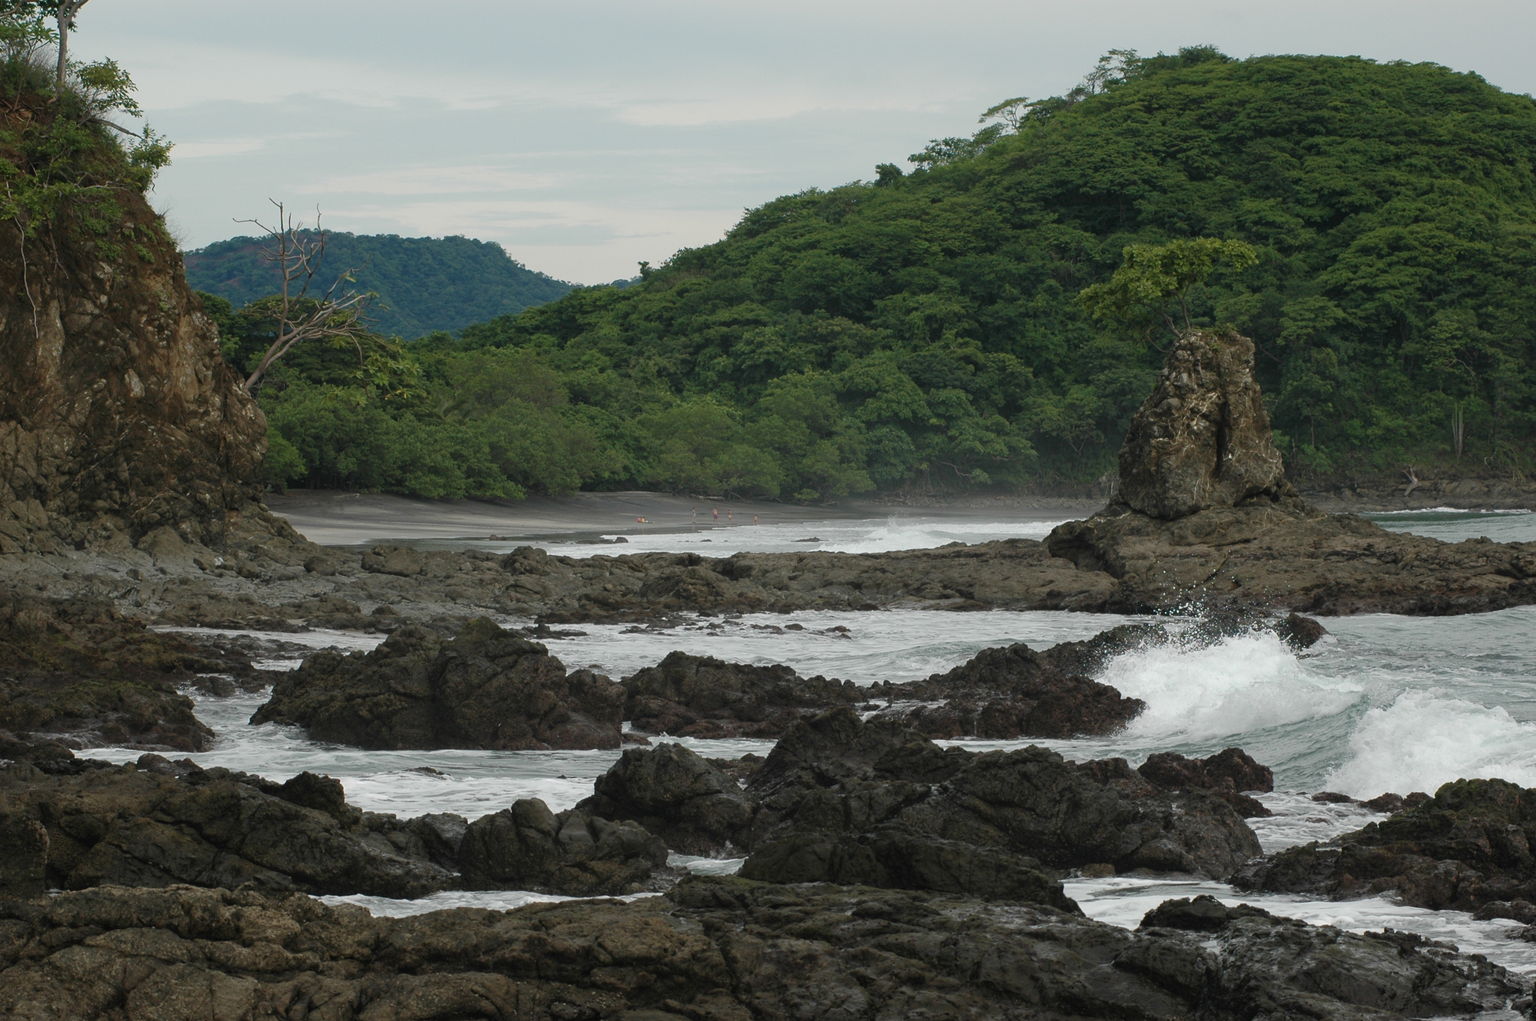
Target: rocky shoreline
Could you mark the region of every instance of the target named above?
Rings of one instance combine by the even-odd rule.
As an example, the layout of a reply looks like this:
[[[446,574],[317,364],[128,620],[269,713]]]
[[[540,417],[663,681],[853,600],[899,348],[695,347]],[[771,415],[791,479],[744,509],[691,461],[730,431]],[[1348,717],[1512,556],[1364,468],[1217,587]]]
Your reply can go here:
[[[21,1018],[394,1018],[500,1017],[666,1019],[985,1017],[1371,1018],[1532,1012],[1530,981],[1403,933],[1352,935],[1206,899],[1167,901],[1131,932],[1086,919],[1061,887],[1067,875],[1186,874],[1329,897],[1390,890],[1430,907],[1460,906],[1532,923],[1530,792],[1499,781],[1460,781],[1336,842],[1263,856],[1250,824],[1269,771],[1236,748],[1199,760],[1161,754],[1134,770],[1123,758],[1073,763],[1042,747],[976,753],[934,744],[938,736],[1054,737],[1114,730],[1141,708],[1092,676],[1115,649],[1271,629],[1301,647],[1321,633],[1298,612],[1454,614],[1536,603],[1536,544],[1438,543],[1314,509],[1286,481],[1250,376],[1252,350],[1241,337],[1189,334],[1127,437],[1119,489],[1103,512],[1058,527],[1049,538],[870,556],[826,553],[556,557],[527,546],[506,554],[312,546],[257,504],[238,504],[220,517],[218,539],[157,523],[72,552],[56,527],[37,545],[13,528],[0,564],[0,757],[0,1013]],[[1190,610],[1204,614],[1186,629],[1124,628],[1041,652],[1015,643],[920,681],[858,689],[834,679],[675,654],[622,680],[566,668],[538,642],[539,628],[570,621],[657,621],[683,614],[837,608]],[[441,813],[406,820],[349,806],[337,781],[307,773],[282,783],[171,759],[209,740],[178,688],[212,672],[232,686],[278,682],[263,715],[357,747],[619,748],[626,719],[666,732],[777,738],[767,759],[713,762],[670,742],[629,748],[578,806],[558,812],[531,798],[476,819]],[[284,631],[323,626],[388,634],[371,654],[313,654],[298,672],[273,679],[251,665],[261,650],[215,634],[196,641],[145,624]],[[413,897],[448,889],[533,889],[577,897],[634,897],[495,910],[459,909],[394,920],[311,900],[317,894]],[[740,877],[684,876],[667,864],[672,853],[745,856]],[[126,767],[77,760],[67,747],[108,740],[158,749]],[[521,635],[482,617],[526,620]]]

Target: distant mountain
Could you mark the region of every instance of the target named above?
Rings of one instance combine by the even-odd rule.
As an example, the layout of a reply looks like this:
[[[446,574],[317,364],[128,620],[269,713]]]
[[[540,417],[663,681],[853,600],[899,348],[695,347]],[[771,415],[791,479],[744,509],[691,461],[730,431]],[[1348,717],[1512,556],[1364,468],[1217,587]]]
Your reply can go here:
[[[369,326],[377,333],[411,339],[436,331],[456,332],[463,327],[559,299],[572,290],[573,285],[531,270],[514,260],[497,244],[456,236],[437,239],[327,232],[324,262],[315,283],[323,288],[345,271],[353,271],[356,289],[379,295],[370,305]],[[276,271],[265,256],[267,242],[262,238],[238,237],[183,254],[188,282],[193,288],[223,297],[237,307],[277,291]]]

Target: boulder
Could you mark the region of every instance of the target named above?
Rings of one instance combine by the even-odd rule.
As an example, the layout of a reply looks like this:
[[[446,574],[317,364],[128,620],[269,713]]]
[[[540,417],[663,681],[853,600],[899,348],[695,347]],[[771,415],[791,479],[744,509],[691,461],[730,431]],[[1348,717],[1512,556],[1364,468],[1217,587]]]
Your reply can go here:
[[[1073,765],[1044,747],[979,754],[940,749],[914,732],[877,721],[863,723],[849,711],[837,710],[800,724],[780,742],[746,790],[759,800],[749,844],[754,850],[788,840],[821,841],[891,828],[976,847],[1028,855],[1054,871],[1106,864],[1119,873],[1136,870],[1176,871],[1223,878],[1260,852],[1256,837],[1229,806],[1206,793],[1162,793],[1119,759]]]
[[[580,803],[577,808],[611,820],[634,821],[661,837],[668,847],[689,854],[711,854],[743,845],[755,808],[736,780],[691,750],[672,742],[645,749],[628,749],[594,784],[594,795]]]
[[[519,799],[511,807],[470,822],[465,830],[459,856],[464,882],[467,887],[524,889],[580,896],[617,895],[640,890],[666,862],[667,846],[636,823],[606,820],[577,809],[554,813],[539,799]]]
[[[886,709],[881,712],[930,737],[941,739],[967,736],[988,739],[1010,739],[1022,737],[1063,738],[1107,734],[1122,728],[1145,708],[1145,704],[1081,673],[1056,669],[1051,649],[1040,653],[1023,643],[986,649],[958,667],[914,683],[877,685],[868,690],[870,698],[923,701],[927,704]]]
[[[787,666],[738,664],[674,651],[655,666],[642,669],[622,681],[626,694],[624,716],[635,728],[648,733],[707,738],[744,737],[777,737],[803,714],[819,712],[840,704],[855,704],[863,698],[861,690],[851,682],[816,677],[802,678]]]
[[[1410,804],[1389,817],[1323,843],[1316,842],[1287,849],[1248,865],[1233,880],[1240,888],[1299,893],[1345,899],[1390,892],[1404,902],[1426,908],[1477,911],[1498,903],[1536,902],[1536,789],[1524,789],[1505,780],[1464,779],[1445,784],[1429,799]]]
[[[1160,789],[1169,791],[1198,790],[1213,794],[1229,804],[1245,818],[1268,816],[1272,813],[1264,805],[1245,793],[1249,791],[1268,792],[1273,790],[1273,771],[1258,763],[1240,749],[1228,748],[1204,759],[1191,759],[1174,752],[1153,753],[1137,770],[1139,774]]]
[[[482,618],[469,622],[450,640],[419,626],[402,626],[371,652],[344,655],[328,650],[315,654],[275,685],[270,700],[252,716],[252,722],[282,722],[302,726],[312,738],[368,748],[437,748],[536,749],[611,748],[619,746],[624,689],[607,678],[583,669],[570,672],[543,647]]]
[[[73,775],[49,775],[21,762],[0,770],[0,802],[5,808],[0,840],[18,850],[0,860],[0,886],[34,886],[39,874],[48,887],[78,889],[106,884],[158,887],[181,883],[233,887],[248,883],[265,889],[410,898],[456,885],[449,861],[435,861],[426,853],[401,850],[413,844],[408,828],[389,816],[368,816],[345,804],[336,781],[304,773],[282,785],[219,769],[189,771],[179,776],[157,770],[92,763]]]

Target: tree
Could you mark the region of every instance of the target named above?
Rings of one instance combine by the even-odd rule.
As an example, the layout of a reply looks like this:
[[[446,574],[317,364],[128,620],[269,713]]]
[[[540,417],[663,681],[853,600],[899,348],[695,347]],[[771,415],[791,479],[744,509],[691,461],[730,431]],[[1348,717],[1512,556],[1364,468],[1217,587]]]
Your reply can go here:
[[[61,91],[65,88],[68,69],[68,32],[74,28],[75,17],[90,0],[0,0],[0,16],[12,23],[39,22],[46,18],[53,18],[57,26],[57,51],[55,77],[56,88]]]
[[[310,295],[324,255],[327,234],[319,228],[318,211],[315,230],[309,232],[287,212],[283,203],[271,200],[279,214],[273,227],[254,219],[242,221],[259,227],[269,239],[265,258],[277,267],[279,286],[271,311],[275,322],[274,338],[243,384],[247,392],[253,394],[270,367],[300,342],[326,338],[349,340],[355,345],[365,331],[361,313],[372,294],[342,289],[354,280],[350,269],[338,275],[318,298]]]
[[[1122,264],[1107,281],[1092,285],[1080,292],[1079,299],[1093,318],[1137,324],[1159,317],[1176,336],[1194,328],[1188,302],[1189,290],[1207,279],[1222,264],[1239,271],[1258,262],[1257,250],[1246,242],[1213,238],[1186,238],[1159,245],[1134,244],[1124,247]],[[1174,320],[1170,303],[1176,305],[1180,319]]]

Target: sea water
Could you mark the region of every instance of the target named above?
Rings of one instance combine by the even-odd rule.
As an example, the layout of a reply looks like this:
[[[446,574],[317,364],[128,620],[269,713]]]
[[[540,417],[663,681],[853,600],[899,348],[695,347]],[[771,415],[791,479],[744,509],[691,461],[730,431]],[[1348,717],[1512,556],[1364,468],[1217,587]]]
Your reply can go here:
[[[1300,654],[1268,634],[1241,635],[1200,650],[1161,646],[1130,652],[1107,663],[1099,678],[1149,705],[1141,717],[1113,737],[1041,742],[1076,760],[1120,755],[1136,765],[1156,750],[1203,756],[1236,745],[1275,770],[1275,792],[1261,798],[1276,814],[1251,822],[1266,851],[1331,837],[1381,817],[1359,806],[1314,801],[1315,792],[1336,791],[1358,798],[1426,790],[1460,777],[1498,777],[1536,787],[1536,606],[1441,619],[1379,615],[1321,619],[1330,636]],[[805,676],[819,674],[863,683],[914,680],[961,664],[983,648],[1023,641],[1039,649],[1142,618],[1060,612],[898,611],[701,616],[662,627],[588,624],[566,627],[544,642],[569,668],[589,667],[619,679],[675,650],[756,664],[783,663]],[[310,741],[292,727],[247,723],[266,695],[196,696],[198,715],[218,733],[214,748],[190,758],[283,780],[305,769],[337,777],[358,807],[410,816],[436,810],[477,817],[527,797],[539,797],[557,811],[576,804],[620,754],[616,751],[503,752],[463,750],[367,751]],[[1513,938],[1516,924],[1405,907],[1381,898],[1342,902],[1238,893],[1220,883],[1173,876],[1071,880],[1066,889],[1090,916],[1129,927],[1165,898],[1201,893],[1355,931],[1396,927],[1450,942],[1524,973],[1536,974],[1536,946]],[[623,547],[549,541],[547,549],[565,555],[671,549],[722,555],[745,550],[890,550],[1046,534],[1055,522],[932,516],[781,524],[632,535]],[[1485,535],[1504,541],[1536,541],[1536,514],[1437,511],[1375,516],[1385,528],[1428,533],[1450,542]],[[503,908],[547,897],[531,893],[454,891],[415,901],[345,898],[379,913],[402,914],[464,904]],[[380,636],[328,631],[270,637],[345,650],[371,649]],[[682,741],[708,757],[768,752],[768,740]],[[740,861],[677,858],[697,871],[732,872]],[[93,749],[84,754],[127,762],[140,754],[130,749]],[[974,749],[1020,747],[1029,742],[957,741]],[[487,540],[460,545],[500,548]]]

